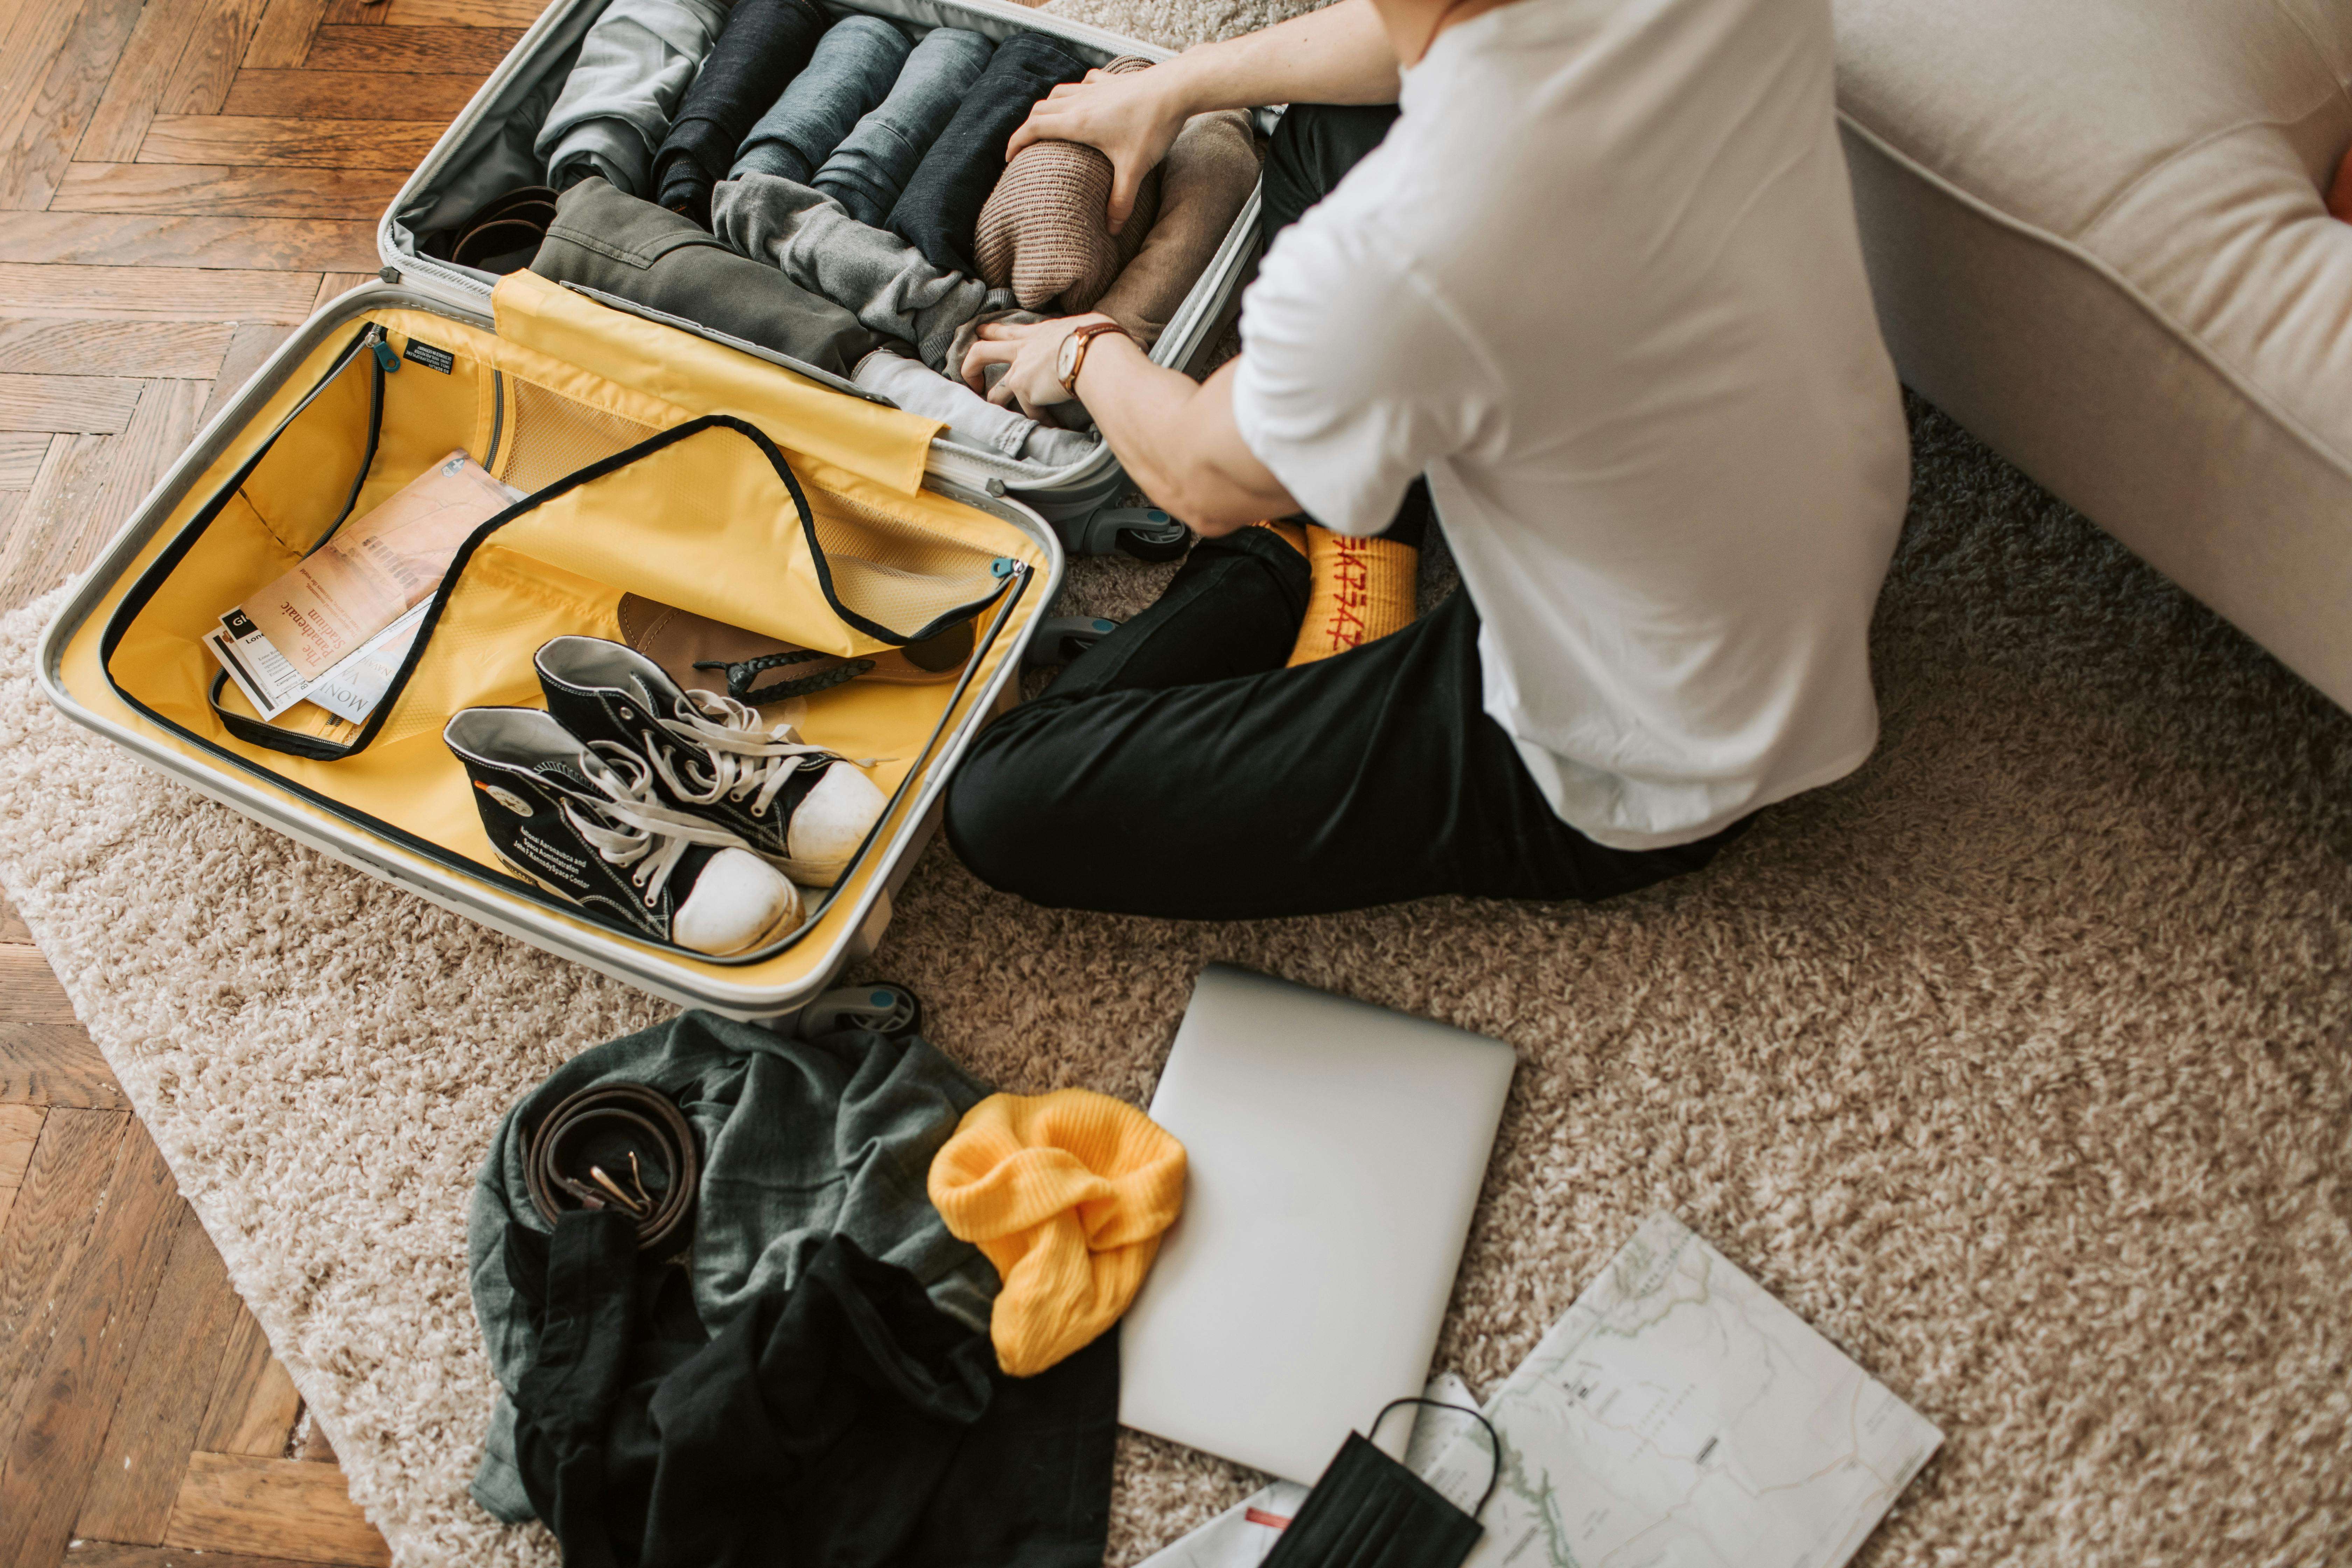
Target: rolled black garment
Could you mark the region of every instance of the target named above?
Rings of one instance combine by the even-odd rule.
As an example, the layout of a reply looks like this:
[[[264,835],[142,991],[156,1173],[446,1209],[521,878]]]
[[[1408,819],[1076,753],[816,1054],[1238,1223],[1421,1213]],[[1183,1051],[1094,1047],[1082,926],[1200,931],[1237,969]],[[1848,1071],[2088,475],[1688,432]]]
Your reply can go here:
[[[1040,33],[1020,32],[1001,43],[957,111],[916,169],[891,212],[887,226],[915,247],[936,267],[978,277],[972,252],[978,216],[1006,166],[1006,145],[1033,106],[1058,84],[1081,80],[1090,66],[1068,46]]]
[[[684,213],[707,230],[710,190],[726,174],[744,137],[761,115],[804,67],[832,20],[814,0],[736,0],[724,27],[686,95],[655,160],[654,179],[659,206]]]

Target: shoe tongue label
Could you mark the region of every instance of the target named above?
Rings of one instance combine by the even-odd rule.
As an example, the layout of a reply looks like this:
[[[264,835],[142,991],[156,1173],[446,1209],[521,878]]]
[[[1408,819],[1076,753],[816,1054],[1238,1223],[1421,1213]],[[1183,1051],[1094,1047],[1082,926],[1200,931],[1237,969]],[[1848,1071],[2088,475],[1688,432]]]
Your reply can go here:
[[[403,358],[445,374],[452,374],[456,357],[450,351],[411,338],[404,349]]]

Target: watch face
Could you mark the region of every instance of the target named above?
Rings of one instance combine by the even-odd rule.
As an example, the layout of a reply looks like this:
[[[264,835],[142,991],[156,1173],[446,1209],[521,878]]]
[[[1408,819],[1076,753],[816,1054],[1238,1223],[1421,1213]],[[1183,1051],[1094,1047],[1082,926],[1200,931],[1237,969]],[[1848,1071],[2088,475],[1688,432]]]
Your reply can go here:
[[[1078,354],[1082,341],[1075,331],[1066,337],[1058,352],[1056,371],[1057,378],[1063,382],[1066,388],[1078,362]]]

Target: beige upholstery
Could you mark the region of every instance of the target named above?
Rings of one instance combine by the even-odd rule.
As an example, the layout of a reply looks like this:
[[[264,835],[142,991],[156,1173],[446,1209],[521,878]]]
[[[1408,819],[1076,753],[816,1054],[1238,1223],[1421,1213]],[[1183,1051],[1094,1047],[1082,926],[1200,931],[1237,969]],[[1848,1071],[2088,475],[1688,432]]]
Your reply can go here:
[[[2352,137],[2352,2],[2330,0],[1836,0],[1841,108],[1872,281],[1886,337],[1905,381],[2347,706],[2352,706],[2352,229],[2325,214],[2324,190]]]

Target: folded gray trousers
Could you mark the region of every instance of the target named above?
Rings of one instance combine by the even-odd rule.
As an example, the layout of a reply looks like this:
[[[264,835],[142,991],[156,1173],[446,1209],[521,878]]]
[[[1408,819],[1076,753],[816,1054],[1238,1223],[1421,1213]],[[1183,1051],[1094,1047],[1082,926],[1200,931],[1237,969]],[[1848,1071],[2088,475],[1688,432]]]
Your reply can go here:
[[[957,329],[985,311],[1010,308],[1015,303],[1009,289],[992,289],[976,279],[936,267],[910,244],[892,233],[856,221],[834,199],[813,188],[771,175],[751,174],[722,183],[713,191],[713,232],[740,255],[772,263],[789,282],[846,307],[868,330],[913,344],[924,363],[943,372]]]
[[[709,327],[847,379],[857,363],[878,346],[878,338],[839,304],[796,286],[773,267],[734,253],[690,219],[614,189],[603,180],[590,177],[560,195],[557,216],[531,265],[531,270],[558,282],[573,282]]]
[[[867,356],[856,366],[853,380],[860,388],[888,397],[903,410],[948,424],[951,439],[1007,458],[1055,468],[1064,467],[1090,455],[1097,445],[1095,437],[1044,425],[1013,409],[991,403],[961,382],[886,348]]]
[[[652,160],[685,93],[724,26],[729,9],[722,0],[614,0],[583,37],[578,59],[533,143],[547,165],[547,183],[560,191],[593,173],[628,195],[652,196]]]

